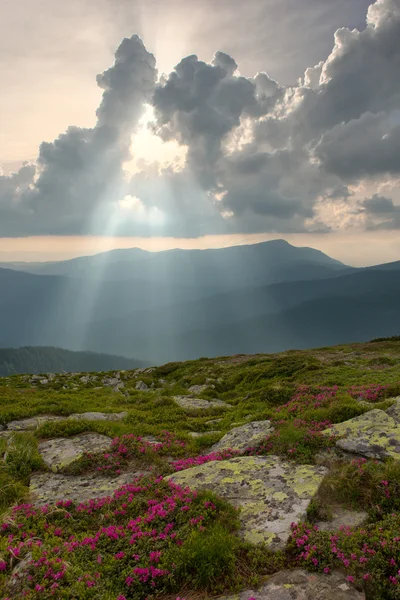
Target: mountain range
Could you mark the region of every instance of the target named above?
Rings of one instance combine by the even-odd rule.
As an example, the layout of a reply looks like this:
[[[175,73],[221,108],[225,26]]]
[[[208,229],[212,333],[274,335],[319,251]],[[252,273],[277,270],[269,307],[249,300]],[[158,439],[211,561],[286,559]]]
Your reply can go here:
[[[138,357],[155,364],[171,361],[226,354],[266,352],[367,340],[373,337],[396,335],[400,329],[400,261],[366,268],[349,267],[312,248],[297,248],[282,240],[258,244],[211,250],[175,250],[160,252],[148,252],[138,249],[118,250],[62,262],[40,263],[2,263],[0,270],[0,347],[33,346],[58,346],[75,350],[84,350]]]

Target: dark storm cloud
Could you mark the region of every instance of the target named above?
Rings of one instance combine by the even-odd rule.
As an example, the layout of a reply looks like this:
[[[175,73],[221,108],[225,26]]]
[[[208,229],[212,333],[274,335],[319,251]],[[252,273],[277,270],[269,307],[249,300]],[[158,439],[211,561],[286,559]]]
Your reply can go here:
[[[365,212],[366,220],[366,226],[368,230],[391,229],[395,229],[400,228],[400,206],[394,205],[393,200],[389,198],[375,194],[370,198],[366,198],[361,205],[361,211]]]
[[[118,234],[151,234],[152,228],[144,217],[163,215],[163,234],[191,236],[219,232],[278,231],[282,232],[327,231],[331,228],[318,211],[329,205],[344,206],[354,200],[350,186],[365,180],[371,185],[382,177],[398,175],[400,150],[400,0],[379,0],[369,8],[366,28],[361,31],[342,28],[336,32],[334,49],[327,59],[308,69],[296,86],[284,87],[262,72],[251,78],[240,76],[235,59],[220,50],[209,64],[192,55],[182,59],[171,73],[156,83],[155,60],[137,36],[124,40],[116,52],[114,65],[96,78],[104,94],[97,112],[97,125],[92,129],[70,128],[53,142],[41,145],[35,173],[31,166],[13,177],[0,177],[0,233],[4,235],[34,233],[103,233],[106,220],[121,199],[127,197],[124,205],[138,209],[119,226]],[[128,182],[122,166],[130,156],[130,140],[146,103],[152,103],[155,113],[153,132],[165,141],[174,140],[188,151],[184,169],[160,169],[148,164]],[[361,210],[367,227],[399,227],[398,209],[392,201],[393,213],[388,210],[391,200],[374,197],[364,202]],[[91,221],[94,213],[102,214],[94,232]]]

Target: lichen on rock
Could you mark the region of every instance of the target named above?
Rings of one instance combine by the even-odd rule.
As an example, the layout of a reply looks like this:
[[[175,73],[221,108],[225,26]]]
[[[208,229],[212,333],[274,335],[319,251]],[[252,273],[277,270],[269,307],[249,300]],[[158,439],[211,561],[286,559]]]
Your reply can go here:
[[[54,472],[59,472],[78,460],[83,456],[85,452],[100,452],[106,450],[110,445],[112,441],[111,437],[96,433],[87,433],[68,438],[56,438],[44,441],[39,444],[39,451],[46,465]]]
[[[285,462],[276,456],[259,456],[255,457],[238,457],[217,462],[211,462],[182,471],[167,478],[182,486],[186,486],[199,490],[211,490],[240,509],[241,535],[247,541],[253,543],[265,543],[273,550],[283,549],[290,534],[290,526],[292,522],[304,519],[310,501],[317,491],[327,471],[324,467],[301,465]]]
[[[347,452],[357,455],[380,460],[390,457],[396,460],[400,460],[400,426],[390,414],[378,409],[374,409],[362,415],[335,425],[328,429],[321,432],[326,435],[334,435],[340,438],[336,443],[339,448]]]
[[[273,576],[260,588],[256,591],[252,590],[247,590],[239,594],[221,597],[217,600],[247,600],[250,598],[257,600],[365,600],[365,594],[359,591],[348,582],[343,574],[336,572],[329,575],[321,574],[309,573],[303,570],[298,569],[293,571],[283,571]]]
[[[218,452],[223,450],[232,449],[239,451],[239,453],[243,453],[250,447],[254,447],[260,443],[275,430],[270,421],[266,420],[264,421],[254,421],[231,430],[218,442],[211,447],[210,452]]]

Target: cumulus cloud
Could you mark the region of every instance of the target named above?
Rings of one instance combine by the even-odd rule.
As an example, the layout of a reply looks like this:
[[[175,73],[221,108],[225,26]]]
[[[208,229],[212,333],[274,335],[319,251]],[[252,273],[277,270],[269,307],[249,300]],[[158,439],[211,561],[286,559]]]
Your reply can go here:
[[[145,48],[141,38],[135,36],[124,40],[116,51],[114,64],[97,78],[98,86],[104,90],[102,100],[97,112],[97,123],[93,129],[70,127],[52,143],[42,142],[36,166],[25,166],[15,175],[0,178],[0,235],[11,235],[73,233],[87,233],[90,219],[99,208],[118,201],[123,180],[123,164],[130,156],[130,146],[131,134],[143,112],[145,104],[151,100],[156,80],[155,58]]]
[[[116,53],[114,64],[96,79],[104,95],[97,111],[97,125],[91,129],[71,127],[52,143],[42,143],[36,166],[25,165],[20,172],[9,177],[0,176],[0,235],[21,235],[32,233],[99,233],[114,210],[122,209],[125,215],[115,232],[122,235],[151,234],[194,236],[210,233],[278,231],[283,232],[330,231],[342,213],[344,223],[363,221],[365,228],[400,227],[399,210],[391,198],[379,195],[380,187],[400,173],[400,0],[378,0],[369,7],[365,30],[338,29],[332,51],[326,60],[308,68],[295,86],[284,87],[262,71],[251,78],[242,77],[235,59],[219,50],[209,64],[192,55],[182,59],[170,74],[157,79],[155,60],[137,36],[123,40]],[[184,168],[164,167],[142,163],[141,171],[128,177],[123,165],[130,159],[132,133],[136,130],[146,104],[152,105],[155,114],[150,130],[162,140],[175,142],[185,148]],[[364,185],[372,190],[370,198],[360,200],[356,191]],[[96,213],[104,216],[94,224],[92,216]]]

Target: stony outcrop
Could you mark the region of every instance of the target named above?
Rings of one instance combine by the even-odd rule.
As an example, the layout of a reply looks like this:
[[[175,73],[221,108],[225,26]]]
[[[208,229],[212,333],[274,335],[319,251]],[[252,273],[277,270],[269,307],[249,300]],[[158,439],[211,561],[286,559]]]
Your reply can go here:
[[[188,391],[192,394],[200,394],[204,391],[208,389],[209,387],[213,388],[216,386],[212,385],[205,384],[201,385],[193,385],[189,387]]]
[[[41,415],[33,417],[19,420],[10,421],[7,425],[7,430],[17,431],[30,430],[34,430],[40,426],[46,423],[55,422],[61,421],[66,419],[66,417],[50,415]]]
[[[397,408],[391,407],[387,412],[376,409],[370,411],[364,414],[344,422],[337,424],[322,432],[327,435],[333,435],[341,437],[336,444],[338,448],[347,452],[360,456],[381,460],[390,457],[400,461],[400,423],[388,412],[391,411],[397,419]]]
[[[348,510],[338,507],[336,507],[332,512],[332,518],[328,521],[319,521],[315,523],[319,530],[324,531],[336,531],[343,527],[359,527],[368,520],[368,513],[363,511],[356,511]]]
[[[124,419],[128,414],[126,411],[118,413],[87,412],[83,413],[74,413],[67,417],[51,415],[41,415],[24,419],[12,421],[7,424],[7,430],[14,431],[19,431],[34,430],[47,423],[64,421],[69,420],[103,421],[116,421]]]
[[[270,421],[266,420],[264,421],[254,421],[231,430],[217,443],[212,446],[210,450],[212,452],[216,452],[228,449],[234,449],[239,451],[239,453],[244,453],[248,448],[257,446],[260,443],[275,430]]]
[[[148,385],[146,384],[142,381],[138,381],[136,384],[135,389],[139,391],[148,391],[149,389]]]
[[[68,467],[81,458],[85,452],[91,452],[93,453],[105,451],[110,445],[112,441],[110,437],[96,433],[87,433],[68,438],[55,438],[41,442],[39,445],[39,451],[45,464],[54,472],[59,472]]]
[[[324,468],[283,462],[277,455],[259,457],[239,457],[218,462],[211,462],[182,471],[168,477],[178,484],[200,490],[210,489],[240,509],[241,534],[244,539],[253,543],[265,542],[273,551],[284,547],[291,531],[290,526],[292,522],[305,518],[307,508],[328,470]]]
[[[256,591],[252,590],[247,590],[239,594],[221,597],[217,600],[249,600],[249,598],[256,600],[365,600],[365,595],[350,585],[343,574],[336,572],[329,575],[310,573],[300,569],[292,571],[283,571],[271,577],[268,582]]]
[[[227,409],[231,408],[231,405],[221,400],[217,399],[209,400],[194,398],[190,396],[174,396],[173,398],[176,403],[182,408],[186,410],[205,410],[213,408],[222,408]]]
[[[386,414],[387,414],[392,418],[393,418],[396,423],[400,424],[400,397],[394,398],[395,402],[393,404],[390,408],[386,410]]]
[[[52,504],[60,500],[71,500],[76,503],[80,503],[95,498],[111,495],[113,491],[124,485],[133,482],[135,478],[143,474],[144,471],[123,474],[113,477],[102,477],[95,474],[76,476],[70,476],[62,474],[46,473],[33,474],[30,483],[30,491],[32,502],[37,505]]]
[[[208,435],[212,435],[221,434],[221,431],[215,430],[209,430],[211,431],[199,432],[190,432],[187,434],[191,437],[196,438]]]

